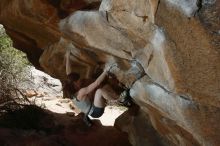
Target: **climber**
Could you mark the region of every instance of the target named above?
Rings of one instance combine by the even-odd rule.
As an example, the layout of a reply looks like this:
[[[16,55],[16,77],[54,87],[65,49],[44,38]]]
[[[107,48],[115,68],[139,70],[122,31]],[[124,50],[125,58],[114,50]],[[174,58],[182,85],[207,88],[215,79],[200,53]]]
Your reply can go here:
[[[117,80],[111,72],[111,69],[115,67],[115,65],[111,65],[105,68],[101,75],[95,80],[91,79],[84,79],[80,78],[79,74],[76,73],[71,71],[69,53],[68,53],[66,57],[66,64],[67,80],[65,84],[64,85],[64,89],[62,90],[66,91],[67,97],[71,98],[74,104],[75,105],[80,109],[82,113],[85,113],[85,119],[84,119],[87,124],[87,125],[91,125],[90,119],[89,119],[88,115],[89,115],[94,118],[99,118],[104,113],[104,109],[106,105],[106,101],[113,100],[117,100],[119,97],[120,93],[124,90],[123,88],[119,86],[119,82]],[[121,104],[125,103],[128,105],[130,105],[127,99]]]
[[[115,89],[111,84],[110,85],[108,80],[115,82],[116,82],[114,78],[109,71],[110,71],[110,68],[106,68],[103,72],[94,82],[92,79],[79,79],[79,75],[76,73],[70,73],[68,76],[68,82],[64,88],[68,89],[65,91],[69,91],[69,95],[73,100],[74,104],[84,113],[86,114],[84,121],[88,124],[86,125],[90,125],[92,123],[87,115],[89,115],[94,118],[98,118],[103,115],[106,104],[106,101],[115,100],[119,99],[119,95],[123,90],[124,89],[119,90]],[[122,104],[126,105],[130,104],[126,98]],[[120,89],[120,87],[116,84],[115,87],[119,89]]]
[[[90,115],[95,118],[97,118],[101,116],[103,114],[106,103],[106,101],[111,100],[117,100],[119,97],[120,92],[124,89],[121,88],[120,90],[119,88],[117,80],[110,72],[110,67],[106,69],[105,69],[101,75],[94,81],[91,79],[79,79],[79,75],[75,73],[72,73],[68,75],[69,84],[71,81],[72,83],[72,93],[78,101],[83,102],[93,101],[93,103],[92,107],[90,111]],[[110,82],[114,82],[117,83],[113,86],[117,86],[118,90],[110,84]]]

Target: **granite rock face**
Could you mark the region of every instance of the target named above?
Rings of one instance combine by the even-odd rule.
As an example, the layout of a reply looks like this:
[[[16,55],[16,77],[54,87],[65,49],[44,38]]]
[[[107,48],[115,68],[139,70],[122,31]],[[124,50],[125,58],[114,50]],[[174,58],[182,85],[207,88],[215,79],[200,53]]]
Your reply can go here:
[[[116,63],[118,67],[112,71],[121,82],[131,89],[130,93],[133,98],[140,107],[140,110],[134,116],[126,113],[121,118],[126,120],[124,124],[120,118],[116,122],[116,126],[129,133],[130,140],[132,144],[137,146],[152,145],[194,145],[215,146],[220,145],[220,127],[218,123],[220,119],[220,22],[220,2],[216,0],[183,0],[179,1],[175,0],[84,0],[10,0],[1,0],[0,5],[0,23],[4,25],[8,34],[13,40],[15,47],[27,53],[30,61],[39,68],[64,82],[66,78],[66,64],[67,60],[66,55],[69,54],[70,68],[71,72],[79,73],[83,77],[92,77],[97,70],[108,64]],[[135,61],[139,63],[144,71],[144,75],[133,77],[128,74],[134,70],[132,63]],[[148,132],[152,132],[155,137],[150,137]],[[154,144],[152,141],[158,141]]]

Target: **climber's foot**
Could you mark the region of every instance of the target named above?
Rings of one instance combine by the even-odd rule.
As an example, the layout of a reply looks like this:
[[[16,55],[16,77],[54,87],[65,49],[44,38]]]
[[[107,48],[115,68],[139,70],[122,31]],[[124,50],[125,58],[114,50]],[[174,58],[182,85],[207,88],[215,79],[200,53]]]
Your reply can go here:
[[[86,125],[86,126],[91,127],[92,125],[92,121],[89,117],[85,115],[83,119],[83,120]]]

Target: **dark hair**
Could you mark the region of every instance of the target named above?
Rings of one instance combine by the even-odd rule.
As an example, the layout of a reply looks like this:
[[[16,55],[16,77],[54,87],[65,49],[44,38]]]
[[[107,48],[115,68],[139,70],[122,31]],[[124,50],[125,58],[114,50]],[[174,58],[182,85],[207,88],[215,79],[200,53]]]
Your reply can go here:
[[[63,90],[64,91],[66,96],[68,97],[66,98],[72,98],[72,97],[78,90],[75,88],[74,83],[76,81],[80,79],[80,75],[77,73],[73,72],[68,75],[67,76],[67,81],[64,83]]]
[[[80,79],[80,75],[77,73],[73,72],[68,75],[67,76],[68,81],[72,82],[75,81],[79,80]]]
[[[66,82],[63,87],[64,96],[67,98],[72,98],[73,95],[77,92],[73,85]]]

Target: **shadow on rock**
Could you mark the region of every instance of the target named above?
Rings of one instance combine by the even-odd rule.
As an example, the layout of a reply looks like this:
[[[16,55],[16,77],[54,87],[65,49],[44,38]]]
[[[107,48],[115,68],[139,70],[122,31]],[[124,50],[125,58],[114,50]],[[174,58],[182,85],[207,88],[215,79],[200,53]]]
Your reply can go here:
[[[127,134],[120,131],[110,126],[106,127],[101,125],[99,121],[95,120],[93,126],[89,128],[86,126],[82,119],[84,115],[80,114],[77,116],[71,116],[64,114],[57,114],[40,108],[35,106],[27,106],[22,109],[12,112],[10,112],[0,117],[0,145],[14,146],[16,143],[16,146],[31,146],[29,145],[46,146],[50,145],[57,146],[118,146],[131,146],[128,141]]]

